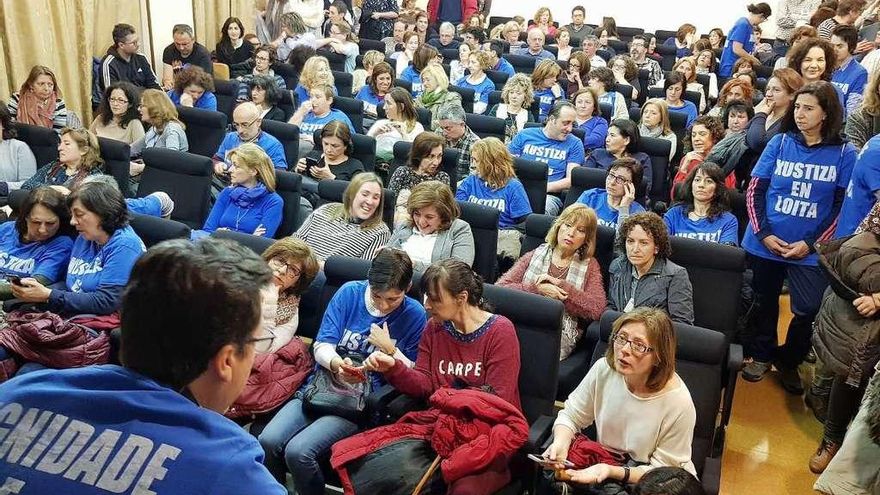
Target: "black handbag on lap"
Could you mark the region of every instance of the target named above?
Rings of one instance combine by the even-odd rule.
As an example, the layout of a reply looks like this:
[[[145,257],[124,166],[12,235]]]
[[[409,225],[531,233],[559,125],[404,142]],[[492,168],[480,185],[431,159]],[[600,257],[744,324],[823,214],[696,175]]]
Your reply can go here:
[[[334,415],[356,422],[362,420],[365,414],[367,397],[371,392],[371,386],[369,376],[365,382],[351,384],[340,379],[337,374],[320,365],[312,381],[307,387],[304,394],[304,409],[307,414],[317,416]],[[349,356],[354,366],[360,366],[364,363],[360,356],[353,355]]]

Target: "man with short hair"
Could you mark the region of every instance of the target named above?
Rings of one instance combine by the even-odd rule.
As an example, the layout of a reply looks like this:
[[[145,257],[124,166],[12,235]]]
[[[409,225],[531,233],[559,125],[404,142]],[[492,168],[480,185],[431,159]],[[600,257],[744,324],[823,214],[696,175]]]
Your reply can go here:
[[[562,197],[571,186],[571,172],[575,167],[582,166],[585,159],[585,153],[583,142],[571,133],[576,121],[576,112],[573,105],[566,101],[558,101],[552,107],[543,128],[526,128],[516,134],[508,146],[511,153],[515,156],[548,164],[547,198],[544,212],[549,215],[559,215],[563,204]]]
[[[100,92],[103,93],[104,89],[114,82],[125,81],[144,89],[161,89],[156,76],[148,60],[138,52],[139,46],[139,39],[133,26],[122,23],[114,26],[112,34],[114,44],[109,48],[101,62],[101,72],[98,83]]]
[[[4,453],[0,462],[0,492],[80,495],[114,493],[161,493],[167,495],[226,495],[250,493],[284,495],[288,491],[274,480],[263,464],[263,451],[256,439],[223,415],[241,393],[249,377],[256,353],[269,350],[275,336],[261,327],[261,289],[272,283],[272,272],[261,258],[237,242],[209,237],[193,243],[188,240],[169,240],[151,248],[135,265],[122,299],[120,365],[105,365],[59,370],[47,369],[24,374],[0,385],[0,415],[3,419]]]
[[[189,65],[199,66],[209,74],[213,74],[213,66],[209,51],[202,45],[195,41],[192,27],[185,24],[177,24],[172,28],[173,42],[166,47],[163,52],[163,72],[162,85],[167,90],[173,89],[174,76],[176,72]]]
[[[394,22],[392,36],[384,38],[381,41],[386,44],[385,56],[390,59],[391,55],[397,50],[397,47],[403,44],[403,35],[406,33],[407,27],[406,21],[398,17]]]
[[[515,70],[511,63],[503,58],[503,46],[500,40],[493,40],[483,45],[483,50],[489,55],[491,70],[507,73],[510,78],[515,74]]]
[[[486,35],[485,31],[481,28],[477,27],[472,27],[466,29],[463,34],[464,42],[472,46],[478,46],[482,44],[486,39]]]
[[[584,36],[581,42],[581,46],[583,53],[590,59],[590,68],[605,67],[607,66],[606,61],[596,53],[599,45],[596,35],[590,34]]]
[[[546,59],[555,60],[556,58],[552,53],[544,49],[545,35],[539,28],[533,27],[528,31],[527,38],[527,44],[525,47],[517,48],[511,47],[511,52],[512,54],[529,56],[535,58],[536,64],[542,60]]]
[[[456,170],[457,180],[461,180],[473,172],[471,160],[471,148],[480,138],[466,125],[466,113],[459,103],[450,103],[442,106],[438,111],[437,118],[439,126],[449,148],[458,150],[460,154]]]
[[[238,148],[241,144],[251,142],[256,144],[265,151],[272,161],[275,169],[287,170],[288,166],[283,146],[277,138],[261,130],[261,113],[258,107],[252,102],[245,102],[238,105],[233,112],[233,124],[236,130],[228,132],[212,159],[214,163],[214,172],[226,185],[232,164],[226,160],[228,152]]]
[[[836,55],[837,65],[832,74],[831,82],[839,89],[843,99],[846,116],[858,109],[863,99],[863,93],[868,77],[867,70],[855,60],[853,56],[858,40],[858,31],[855,27],[848,25],[839,25],[832,31],[831,42]]]
[[[571,10],[572,21],[573,22],[565,26],[571,34],[571,38],[576,39],[581,39],[585,36],[593,34],[593,29],[585,24],[586,15],[585,8],[581,5],[577,5]]]
[[[665,77],[662,69],[656,60],[646,57],[648,43],[645,37],[640,35],[635,35],[630,44],[630,55],[638,69],[647,69],[649,72],[649,87],[654,86]]]
[[[454,39],[456,30],[454,25],[449,22],[445,22],[440,25],[438,32],[439,36],[428,40],[428,44],[440,50],[447,49],[458,49],[460,45],[459,41]]]
[[[836,15],[820,23],[817,29],[819,37],[830,40],[834,28],[840,25],[854,25],[857,29],[860,28],[864,21],[862,14],[866,6],[866,0],[841,0],[838,4]]]

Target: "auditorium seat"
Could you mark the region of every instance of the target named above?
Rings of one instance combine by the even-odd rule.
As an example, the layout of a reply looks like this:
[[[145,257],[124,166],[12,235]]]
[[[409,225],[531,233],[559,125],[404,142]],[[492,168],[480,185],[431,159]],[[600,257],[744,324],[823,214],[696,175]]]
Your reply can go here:
[[[492,207],[464,201],[457,201],[461,212],[461,219],[470,225],[475,245],[475,255],[472,267],[475,272],[482,276],[487,283],[494,283],[497,276],[496,271],[497,244],[498,238],[498,222],[500,211]]]
[[[145,168],[142,174],[137,196],[144,197],[154,192],[162,191],[168,194],[175,203],[171,218],[182,222],[195,229],[201,228],[210,210],[210,200],[211,182],[213,175],[213,164],[210,158],[190,153],[161,148],[146,148],[143,154]]]
[[[189,152],[210,158],[215,154],[226,135],[228,122],[227,115],[220,112],[202,109],[178,106],[177,108],[180,120],[185,124],[185,130],[189,147]]]

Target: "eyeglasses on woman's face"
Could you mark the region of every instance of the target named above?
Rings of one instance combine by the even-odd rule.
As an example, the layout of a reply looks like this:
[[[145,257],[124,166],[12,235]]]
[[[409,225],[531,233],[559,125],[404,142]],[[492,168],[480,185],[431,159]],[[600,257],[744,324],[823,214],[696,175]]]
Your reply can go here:
[[[623,349],[628,343],[632,351],[638,356],[644,355],[654,350],[654,349],[641,342],[629,340],[627,335],[626,335],[619,332],[613,336],[613,342],[618,348]]]

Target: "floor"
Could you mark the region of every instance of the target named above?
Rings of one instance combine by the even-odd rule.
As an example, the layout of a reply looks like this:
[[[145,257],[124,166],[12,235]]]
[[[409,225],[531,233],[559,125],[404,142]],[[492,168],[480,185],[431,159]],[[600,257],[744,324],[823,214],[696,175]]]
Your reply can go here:
[[[804,405],[802,398],[788,394],[781,388],[773,371],[763,381],[756,383],[746,382],[740,378],[736,390],[723,458],[721,489],[721,495],[804,494],[814,493],[812,487],[816,477],[808,469],[808,460],[818,445],[822,432],[822,426]],[[780,301],[779,333],[782,338],[791,316],[786,295]],[[807,379],[811,378],[810,367],[802,367],[801,374]]]

